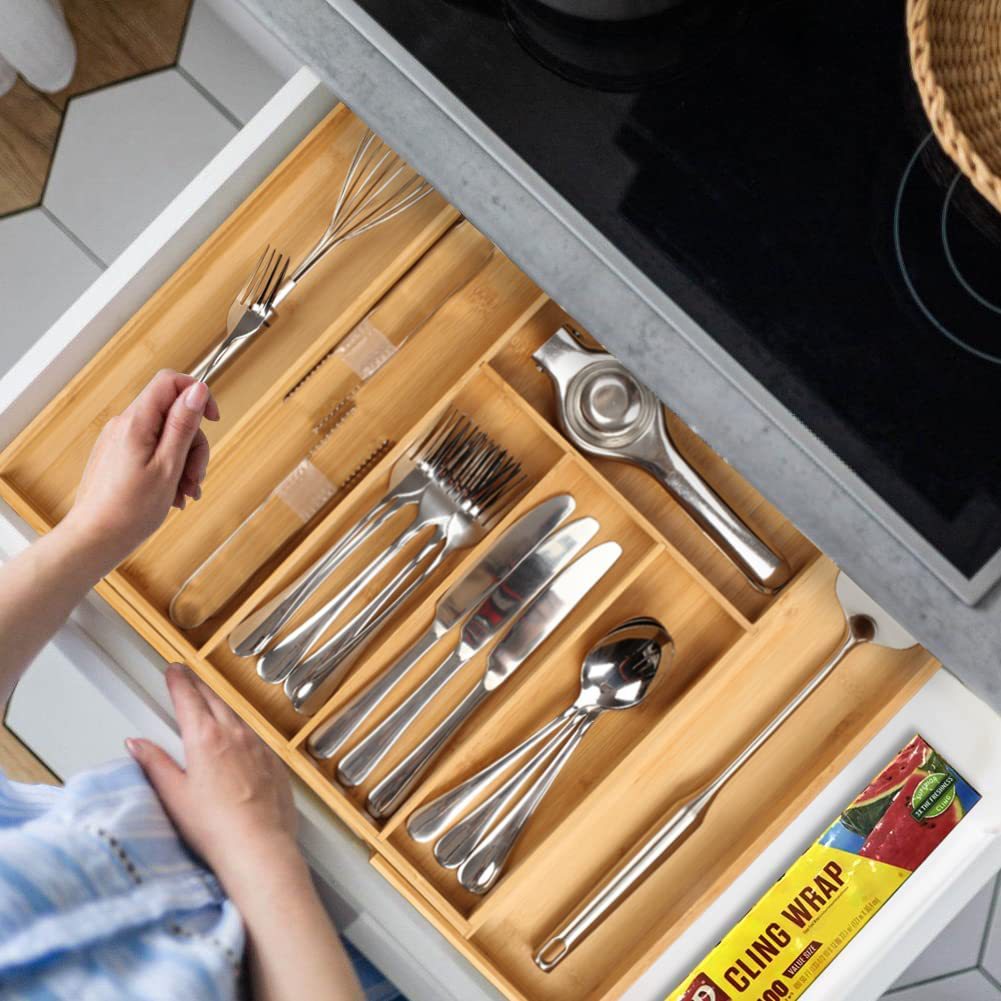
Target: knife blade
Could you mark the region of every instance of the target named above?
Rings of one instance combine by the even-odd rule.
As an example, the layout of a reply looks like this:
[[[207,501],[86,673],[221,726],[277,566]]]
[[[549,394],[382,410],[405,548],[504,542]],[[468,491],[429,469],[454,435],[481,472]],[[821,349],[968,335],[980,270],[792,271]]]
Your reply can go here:
[[[431,733],[398,764],[370,793],[366,805],[368,812],[379,819],[395,811],[455,733],[482,702],[517,670],[557,627],[618,559],[623,549],[615,542],[607,542],[594,548],[561,572],[527,605],[492,652],[482,676],[474,687]]]
[[[493,587],[515,569],[575,509],[575,500],[570,494],[560,494],[544,501],[523,515],[508,528],[475,566],[445,592],[436,605],[434,619],[426,631],[381,675],[312,734],[307,743],[312,756],[325,759],[334,756],[372,712],[434,645],[481,603]]]
[[[555,530],[505,578],[496,584],[464,624],[456,647],[419,687],[338,763],[337,777],[345,786],[356,786],[363,781],[441,689],[472,657],[502,631],[527,604],[590,540],[598,530],[596,518],[584,517]]]

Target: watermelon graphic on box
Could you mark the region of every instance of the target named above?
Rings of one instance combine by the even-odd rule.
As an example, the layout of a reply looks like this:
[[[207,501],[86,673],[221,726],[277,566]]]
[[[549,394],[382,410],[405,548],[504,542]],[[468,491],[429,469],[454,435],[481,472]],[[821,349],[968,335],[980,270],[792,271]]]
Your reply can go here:
[[[822,843],[912,872],[960,821],[979,796],[922,737],[916,736],[846,809],[821,839]]]

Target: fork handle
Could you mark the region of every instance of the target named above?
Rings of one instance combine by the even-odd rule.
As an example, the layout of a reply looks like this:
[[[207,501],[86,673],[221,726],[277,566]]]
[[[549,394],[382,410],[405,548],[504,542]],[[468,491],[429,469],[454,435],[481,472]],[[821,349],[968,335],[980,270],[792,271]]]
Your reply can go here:
[[[323,656],[329,657],[333,670],[340,670],[350,665],[366,648],[373,632],[389,619],[438,568],[451,548],[445,543],[422,570],[414,576],[419,567],[441,542],[440,537],[435,535],[421,550],[375,597],[332,637],[314,652],[310,660]]]
[[[393,490],[387,494],[340,538],[329,551],[309,568],[294,582],[269,601],[255,610],[238,624],[229,637],[230,647],[237,656],[248,657],[259,654],[270,644],[281,628],[332,572],[396,513],[407,505],[417,503],[419,496]]]
[[[329,692],[341,676],[363,651],[373,631],[394,612],[399,602],[389,600],[440,542],[440,537],[435,534],[422,549],[420,553],[401,570],[376,598],[306,659],[296,664],[286,680],[285,690],[296,712],[310,713],[309,705],[319,702],[318,691]],[[414,584],[421,583],[437,564],[433,559],[431,565],[419,574]],[[410,591],[409,587],[398,597],[402,600]]]
[[[257,667],[258,675],[266,682],[276,684],[285,681],[292,675],[314,643],[328,626],[386,566],[396,554],[420,529],[412,525],[406,528],[357,575],[335,594],[305,621],[259,658]]]

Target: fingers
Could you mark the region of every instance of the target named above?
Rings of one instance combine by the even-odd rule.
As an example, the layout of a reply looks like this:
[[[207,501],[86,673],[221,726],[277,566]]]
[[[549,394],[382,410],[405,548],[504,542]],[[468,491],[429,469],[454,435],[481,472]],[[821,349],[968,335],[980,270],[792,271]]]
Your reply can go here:
[[[166,413],[161,434],[152,458],[161,465],[170,477],[179,482],[188,461],[188,455],[195,441],[209,398],[209,390],[206,384],[195,381],[177,397]]]
[[[143,769],[151,785],[157,793],[169,813],[173,814],[183,788],[185,773],[169,754],[157,745],[147,740],[130,738],[125,743],[129,753]]]
[[[193,675],[190,680],[195,685],[213,717],[221,724],[231,729],[246,729],[245,725],[236,714],[207,684]]]
[[[132,434],[145,446],[150,458],[156,448],[170,410],[181,394],[196,382],[191,376],[170,370],[159,371],[125,411],[122,416],[127,418]],[[204,416],[210,420],[219,420],[218,406],[210,396],[204,407]]]
[[[166,670],[166,680],[183,740],[186,744],[204,731],[206,724],[212,719],[212,715],[201,693],[186,670],[180,664],[172,664]]]
[[[175,708],[183,737],[203,732],[207,722],[213,720],[229,729],[244,729],[244,723],[211,688],[181,665],[173,664],[168,667],[166,674],[168,686]]]
[[[209,442],[203,430],[199,429],[196,434],[188,453],[186,462],[179,486],[179,490],[182,495],[197,500],[201,498],[201,485],[205,477],[209,460]]]

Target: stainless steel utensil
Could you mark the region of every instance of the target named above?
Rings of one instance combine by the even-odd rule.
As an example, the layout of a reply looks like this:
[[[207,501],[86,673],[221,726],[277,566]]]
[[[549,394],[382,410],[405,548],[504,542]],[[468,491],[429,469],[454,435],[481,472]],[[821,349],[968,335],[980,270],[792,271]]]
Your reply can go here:
[[[418,462],[418,471],[425,476],[424,486],[416,497],[417,511],[413,520],[359,575],[278,645],[262,656],[258,666],[259,676],[270,681],[283,680],[321,634],[350,603],[392,560],[396,555],[425,529],[431,527],[435,529],[420,551],[391,582],[397,587],[442,543],[451,541],[453,548],[472,542],[482,530],[488,514],[493,515],[495,501],[509,497],[505,489],[519,473],[519,466],[467,418],[453,412],[446,419],[443,435],[434,438],[434,444],[425,462]],[[444,551],[431,564],[432,570],[444,555]],[[385,590],[375,601],[385,598]],[[449,529],[455,528],[449,540]]]
[[[445,860],[451,856],[451,835],[468,822],[467,830],[489,813],[505,794],[511,782],[515,792],[522,784],[550,755],[565,738],[576,723],[577,711],[575,707],[571,707],[540,728],[524,741],[478,773],[414,812],[407,823],[408,832],[415,841],[426,842],[436,838],[499,778],[534,749],[539,748],[515,773],[458,825],[449,832],[450,844],[439,843],[434,852],[440,863],[450,868],[457,866],[465,857],[465,852],[452,863]],[[439,846],[444,854],[439,855]]]
[[[308,740],[308,749],[313,756],[322,759],[333,757],[377,706],[398,684],[436,643],[458,625],[460,621],[482,602],[487,593],[504,578],[556,527],[574,510],[575,500],[568,494],[561,494],[540,503],[513,523],[475,566],[438,599],[432,623],[424,633],[385,671],[313,733]]]
[[[636,618],[628,621],[610,632],[588,652],[581,669],[581,691],[574,705],[576,719],[569,737],[503,819],[498,819],[507,802],[507,797],[502,797],[481,829],[489,832],[469,840],[469,853],[458,867],[458,881],[466,890],[483,895],[496,883],[518,838],[564,766],[602,713],[631,708],[644,699],[661,663],[665,650],[673,653],[673,642],[664,627],[654,618]]]
[[[534,956],[535,964],[546,973],[552,970],[641,882],[646,875],[698,826],[714,798],[733,776],[855,648],[865,643],[873,643],[893,649],[907,649],[917,642],[894,621],[845,574],[839,573],[835,590],[845,616],[845,631],[826,661],[799,692],[709,784],[686,801],[609,876],[593,894],[546,939]]]
[[[197,380],[207,382],[262,329],[274,312],[280,291],[283,286],[290,261],[289,257],[267,245],[245,286],[235,297],[227,315],[226,336],[202,360],[190,373]]]
[[[606,542],[589,551],[567,567],[535,597],[514,622],[502,640],[491,653],[481,678],[446,718],[380,782],[368,797],[367,807],[374,816],[384,817],[396,809],[455,733],[486,698],[510,677],[556,628],[570,612],[608,571],[621,555],[621,546],[614,542]]]
[[[534,353],[533,358],[550,376],[555,386],[559,421],[566,436],[585,453],[635,464],[656,478],[757,589],[769,594],[781,588],[791,578],[791,568],[782,557],[769,548],[688,464],[670,438],[660,401],[611,355],[584,349],[564,326]]]
[[[235,627],[229,638],[231,649],[237,656],[246,657],[258,654],[267,648],[285,624],[327,578],[361,545],[403,508],[419,504],[420,498],[431,482],[433,469],[451,453],[444,449],[453,424],[454,413],[446,410],[424,438],[396,461],[391,472],[388,492],[348,530],[337,541],[326,554],[284,590],[253,612]]]
[[[494,586],[463,626],[457,646],[412,693],[339,763],[337,778],[342,784],[352,787],[362,783],[390,749],[443,687],[523,609],[530,599],[568,562],[586,545],[598,530],[598,521],[586,516],[555,530],[505,578]]]
[[[267,276],[261,287],[269,292],[253,298],[253,308],[237,298],[228,316],[227,335],[191,372],[195,378],[207,382],[233,360],[260,332],[274,316],[280,304],[318,261],[332,249],[396,217],[416,204],[432,191],[432,187],[410,168],[370,130],[366,130],[349,164],[327,229],[287,279],[288,256],[265,253],[261,261],[269,260],[262,274]]]
[[[308,712],[337,684],[377,630],[432,576],[450,552],[476,544],[519,498],[525,481],[518,464],[466,419],[467,442],[457,452],[458,460],[437,466],[432,473],[432,480],[419,502],[416,520],[387,551],[387,559],[377,561],[380,569],[420,532],[432,528],[420,551],[407,562],[370,602],[303,660],[299,659],[346,605],[344,601],[334,610],[335,599],[310,619],[311,638],[298,637],[295,650],[286,653],[286,662],[293,664],[285,680],[285,691],[297,711]],[[374,579],[372,565],[346,590],[356,594],[361,590],[358,581]],[[263,657],[261,663],[278,653],[278,648]]]

